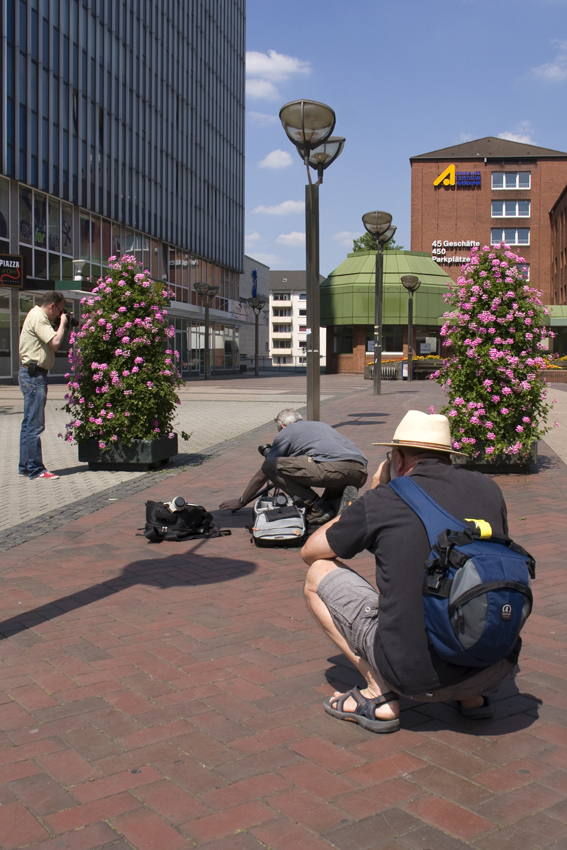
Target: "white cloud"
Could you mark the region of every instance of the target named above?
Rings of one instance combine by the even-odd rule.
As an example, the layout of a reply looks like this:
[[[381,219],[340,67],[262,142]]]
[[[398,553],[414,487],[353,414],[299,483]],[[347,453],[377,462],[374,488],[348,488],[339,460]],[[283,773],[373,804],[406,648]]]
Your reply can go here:
[[[289,152],[278,149],[268,154],[258,165],[259,168],[280,169],[288,167],[292,164],[292,158]]]
[[[294,247],[305,245],[305,233],[301,232],[295,232],[295,231],[288,234],[281,234],[277,237],[276,242],[283,245]]]
[[[557,55],[554,60],[531,69],[532,75],[552,83],[559,83],[567,79],[567,41],[553,39],[552,44],[556,47]]]
[[[246,80],[246,95],[252,99],[277,100],[281,99],[278,91],[275,85],[271,81],[256,79]]]
[[[246,234],[245,239],[245,249],[247,252],[262,241],[262,238],[258,232],[255,232],[250,234]]]
[[[270,267],[279,264],[281,261],[279,255],[257,252],[250,253],[247,251],[248,255],[258,262]]]
[[[255,99],[275,100],[281,98],[276,84],[286,82],[296,75],[309,75],[311,71],[310,63],[297,58],[280,54],[273,50],[270,50],[266,53],[251,51],[246,52],[246,69],[247,83],[246,88],[248,97]]]
[[[513,131],[506,131],[498,134],[498,138],[529,144],[533,144],[533,140],[531,137],[532,126],[530,121],[523,121],[518,123]]]
[[[255,208],[253,212],[257,214],[274,215],[283,215],[298,214],[304,212],[305,208],[305,203],[301,201],[295,201],[289,200],[277,205],[268,207],[261,205]]]
[[[246,116],[248,120],[257,125],[262,126],[267,126],[272,125],[280,123],[279,122],[278,116],[270,114],[253,111],[247,111]]]
[[[336,233],[331,238],[340,245],[345,247],[349,247],[352,249],[353,240],[360,238],[361,232],[340,231]]]
[[[474,140],[472,134],[464,132],[461,132],[458,139],[459,143],[463,143]]]
[[[294,75],[299,74],[308,75],[311,70],[310,63],[296,58],[277,53],[275,50],[269,50],[265,53],[254,51],[246,51],[246,73],[248,77],[266,79],[276,82],[283,82],[288,80]]]

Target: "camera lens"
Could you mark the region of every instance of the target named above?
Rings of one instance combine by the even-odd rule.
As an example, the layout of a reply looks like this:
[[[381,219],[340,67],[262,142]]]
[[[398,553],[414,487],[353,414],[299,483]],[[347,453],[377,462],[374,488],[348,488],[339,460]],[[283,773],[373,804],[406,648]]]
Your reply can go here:
[[[271,444],[263,444],[265,445],[258,446],[258,450],[261,455],[265,457],[266,457],[268,453],[272,446]]]

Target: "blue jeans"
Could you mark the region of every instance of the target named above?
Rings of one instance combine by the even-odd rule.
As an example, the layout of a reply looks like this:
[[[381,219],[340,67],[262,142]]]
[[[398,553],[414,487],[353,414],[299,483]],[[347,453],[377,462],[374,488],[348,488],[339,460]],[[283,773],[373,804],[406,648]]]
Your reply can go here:
[[[20,445],[19,474],[28,474],[30,479],[37,478],[45,469],[42,457],[42,450],[40,437],[45,427],[45,408],[47,396],[47,375],[37,372],[33,377],[29,374],[27,368],[21,367],[19,373],[19,385],[24,397],[24,414],[21,428]]]

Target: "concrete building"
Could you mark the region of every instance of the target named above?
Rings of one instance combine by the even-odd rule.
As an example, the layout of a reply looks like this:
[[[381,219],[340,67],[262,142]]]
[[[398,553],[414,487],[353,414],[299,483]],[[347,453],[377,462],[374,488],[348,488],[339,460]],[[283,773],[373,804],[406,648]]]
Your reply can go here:
[[[525,259],[524,272],[531,284],[542,291],[544,304],[558,303],[560,285],[553,281],[551,264],[552,242],[550,211],[567,185],[567,153],[492,137],[488,137],[411,157],[411,251],[428,252],[453,280],[457,279],[461,265],[469,260],[471,245],[496,245],[503,241]]]
[[[0,119],[0,252],[19,264],[20,280],[3,278],[0,293],[0,378],[11,380],[17,375],[19,325],[42,291],[61,288],[77,313],[80,296],[97,282],[110,255],[135,254],[156,280],[168,283],[175,293],[170,311],[184,375],[197,377],[204,369],[204,308],[192,285],[199,281],[219,287],[210,309],[210,343],[217,370],[234,371],[239,369],[239,278],[244,266],[244,100],[245,0],[185,0],[102,3],[61,0],[51,3],[34,0],[0,0],[0,16],[3,23]],[[60,351],[53,374],[64,374],[67,363]]]
[[[269,311],[270,337],[269,354],[273,366],[290,366],[306,368],[306,353],[305,349],[307,326],[306,271],[291,271],[271,270],[270,275],[270,288]],[[326,366],[326,329],[321,327],[320,335],[321,367]],[[321,275],[320,280],[325,280]]]

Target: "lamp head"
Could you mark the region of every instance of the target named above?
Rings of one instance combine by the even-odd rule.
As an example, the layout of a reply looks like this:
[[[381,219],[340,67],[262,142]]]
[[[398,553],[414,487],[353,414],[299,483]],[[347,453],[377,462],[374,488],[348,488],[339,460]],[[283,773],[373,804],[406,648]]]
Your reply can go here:
[[[73,279],[77,281],[83,281],[83,269],[86,263],[86,260],[77,259],[79,260],[73,260],[72,263],[74,270],[74,275]]]
[[[383,245],[387,244],[393,237],[398,227],[391,225],[385,232],[378,237],[380,243]]]
[[[413,275],[403,275],[401,278],[402,285],[405,287],[409,294],[412,294],[417,291],[421,284],[421,282],[417,276]]]
[[[279,115],[283,128],[291,142],[300,150],[305,161],[307,163],[310,152],[329,138],[334,128],[336,119],[334,111],[326,105],[319,102],[306,100],[298,100],[285,104],[281,109]]]
[[[381,211],[373,211],[367,213],[362,216],[362,221],[366,230],[376,239],[383,234],[391,227],[392,215],[387,212]]]
[[[307,160],[309,166],[318,172],[318,182],[323,183],[323,171],[331,165],[340,155],[344,149],[345,137],[329,137],[325,142],[310,150],[304,150],[299,147],[297,149],[300,156],[304,161]]]

